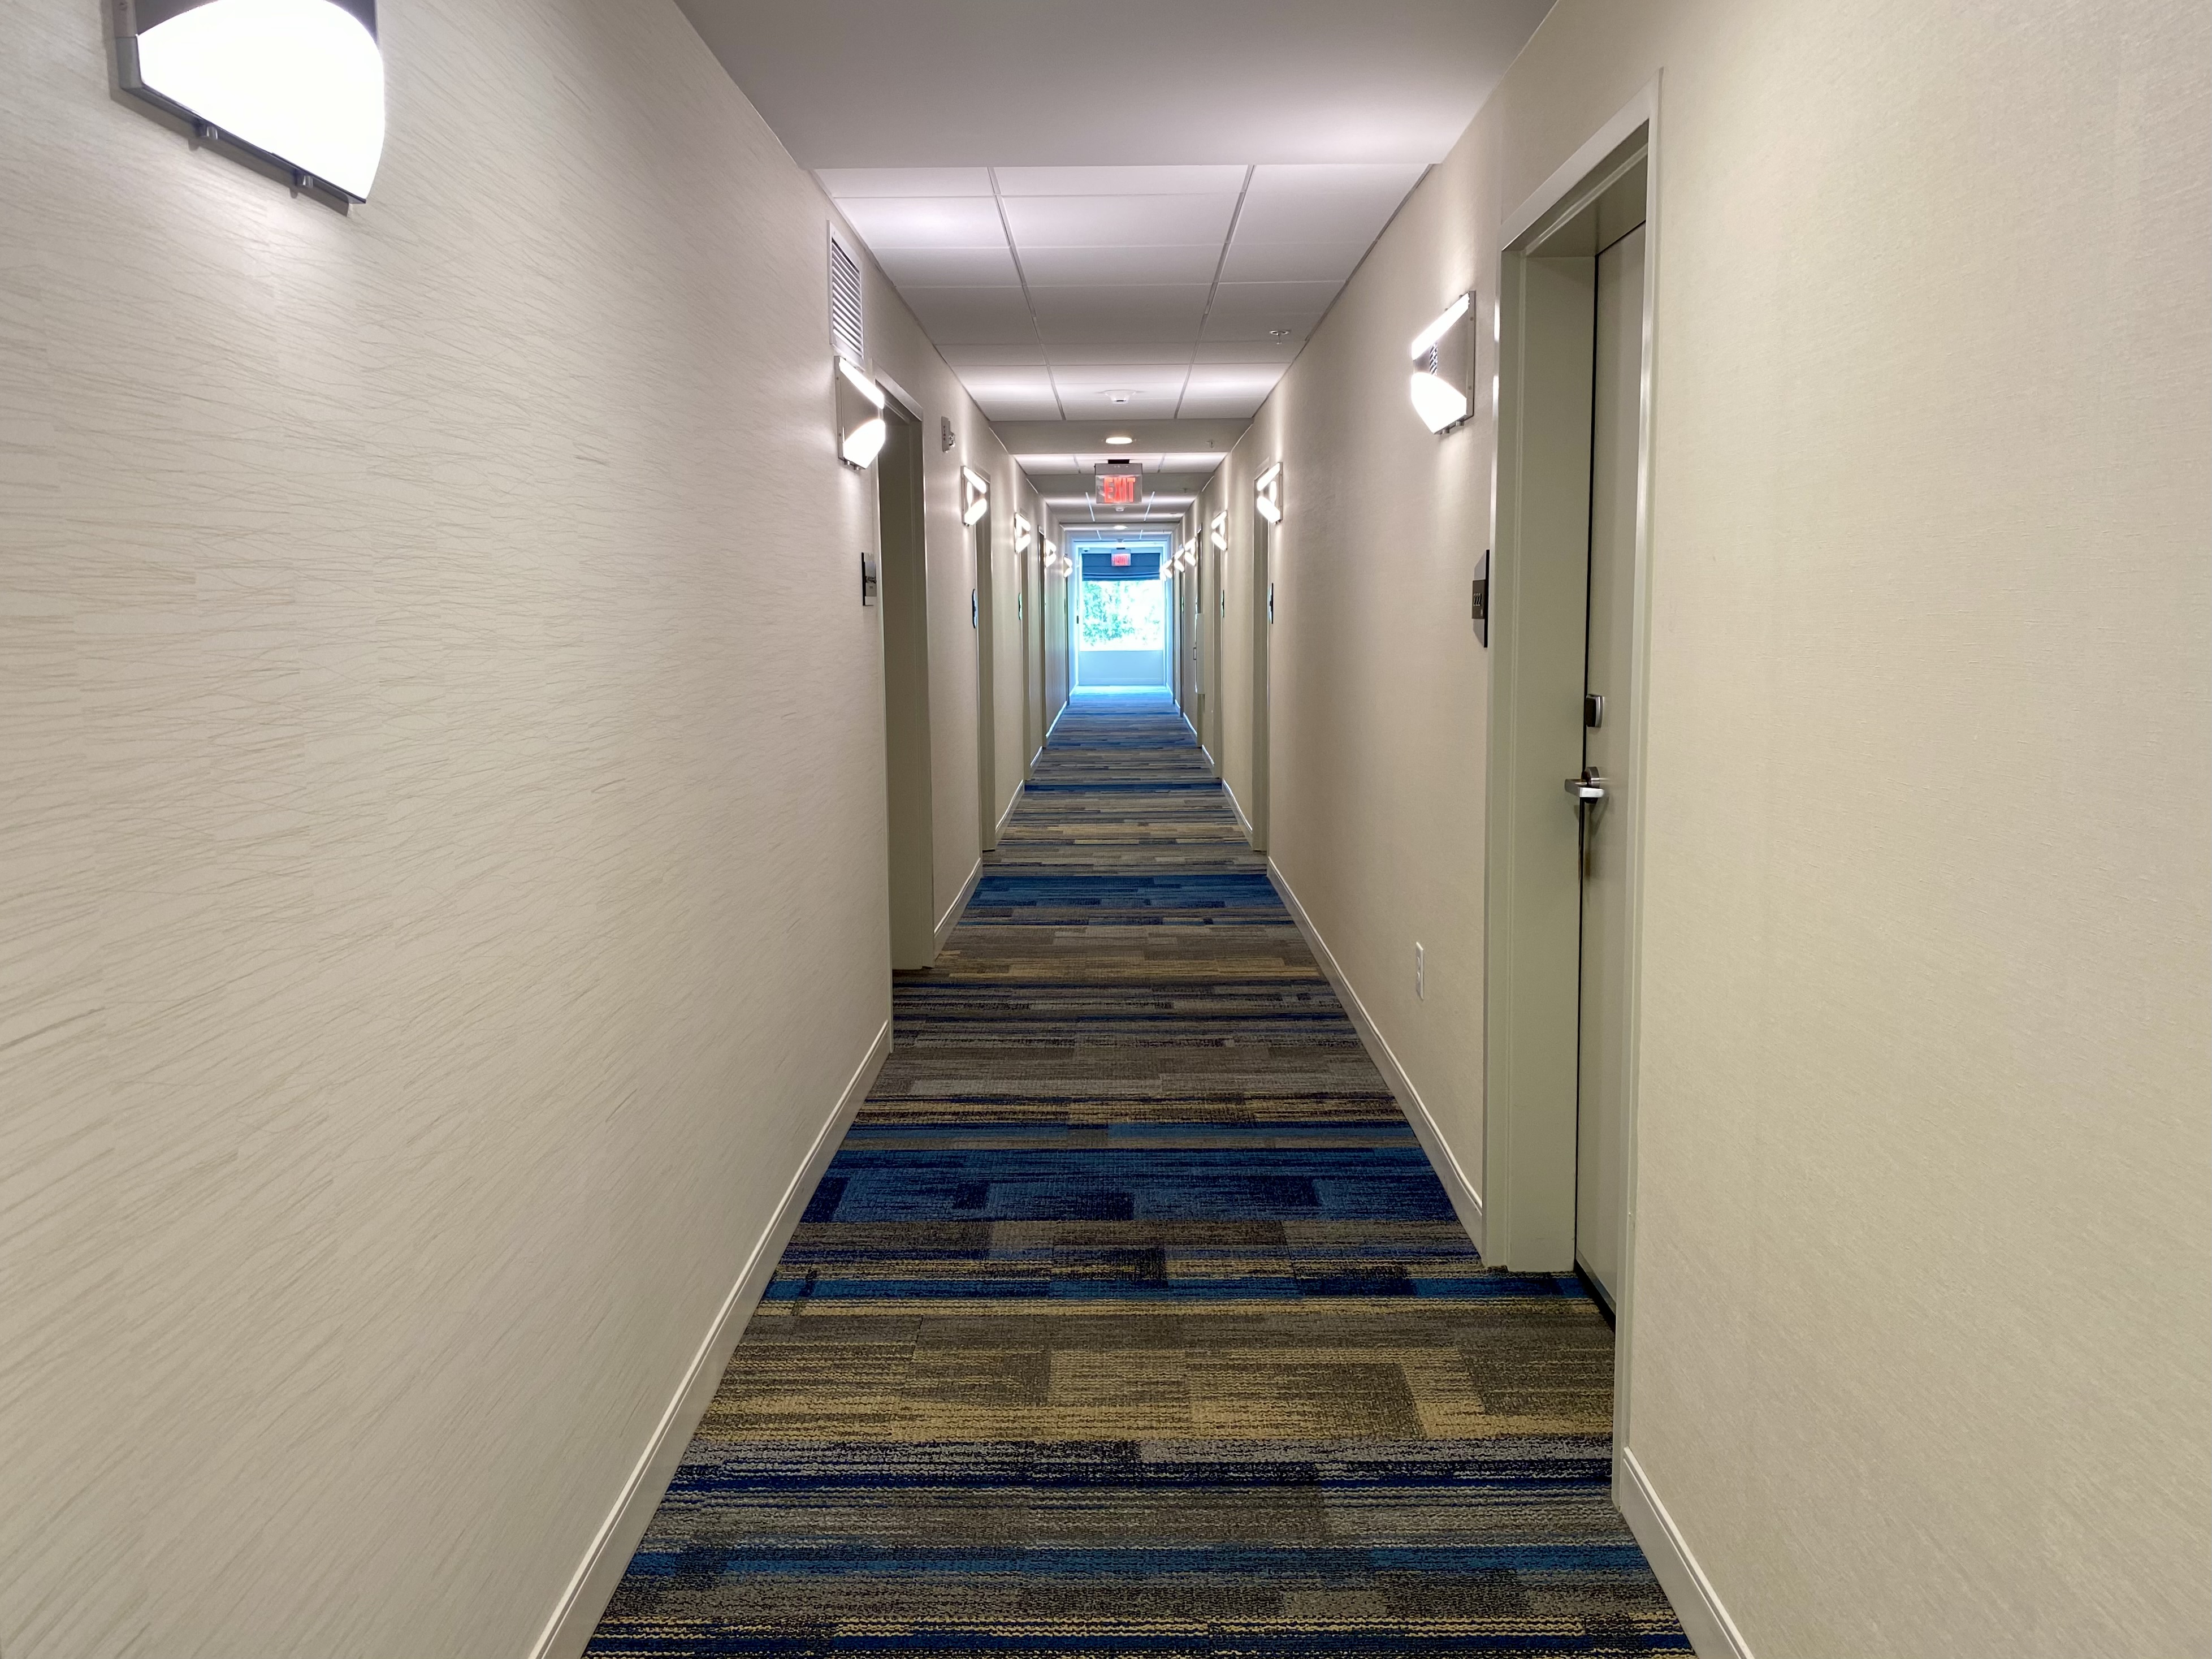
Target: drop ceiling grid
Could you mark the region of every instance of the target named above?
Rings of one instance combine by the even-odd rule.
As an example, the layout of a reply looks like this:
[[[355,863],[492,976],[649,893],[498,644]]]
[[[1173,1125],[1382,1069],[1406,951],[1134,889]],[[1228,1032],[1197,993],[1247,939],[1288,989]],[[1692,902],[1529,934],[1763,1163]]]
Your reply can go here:
[[[990,419],[1249,417],[1424,169],[1419,163],[822,169],[819,178]]]

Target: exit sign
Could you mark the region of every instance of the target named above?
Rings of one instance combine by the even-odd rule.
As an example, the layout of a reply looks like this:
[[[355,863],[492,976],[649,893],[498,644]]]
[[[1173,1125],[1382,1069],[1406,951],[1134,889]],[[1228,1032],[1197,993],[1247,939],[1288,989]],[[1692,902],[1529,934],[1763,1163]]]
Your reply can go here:
[[[1140,465],[1122,461],[1098,464],[1095,471],[1097,501],[1101,505],[1126,506],[1137,504],[1141,496],[1143,470]]]
[[[1116,567],[1128,567],[1132,562],[1132,554],[1126,550],[1115,550],[1111,555],[1111,564]]]

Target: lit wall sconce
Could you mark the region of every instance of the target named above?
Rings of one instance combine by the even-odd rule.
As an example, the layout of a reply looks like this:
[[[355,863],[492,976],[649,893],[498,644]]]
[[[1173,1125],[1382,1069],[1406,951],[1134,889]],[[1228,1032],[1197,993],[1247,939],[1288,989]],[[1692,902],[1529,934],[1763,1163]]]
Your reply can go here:
[[[1443,434],[1466,422],[1471,412],[1474,365],[1474,294],[1462,294],[1413,340],[1411,352],[1414,366],[1410,382],[1411,398],[1418,414],[1432,433]]]
[[[963,489],[963,524],[972,527],[988,512],[988,484],[986,479],[964,465],[961,469]]]
[[[840,356],[836,359],[837,380],[837,416],[840,436],[840,453],[846,465],[864,471],[878,457],[887,438],[887,425],[884,412],[886,394],[848,358]]]
[[[1270,525],[1281,523],[1283,517],[1282,497],[1282,462],[1277,461],[1265,469],[1255,481],[1256,510]]]
[[[1211,522],[1208,534],[1210,542],[1216,550],[1225,551],[1229,545],[1226,532],[1228,514],[1224,510],[1216,514]]]
[[[1023,516],[1017,514],[1013,519],[1014,544],[1017,554],[1025,554],[1033,546],[1034,538],[1033,526]]]
[[[115,0],[118,84],[141,100],[191,120],[201,139],[228,144],[290,171],[296,188],[320,188],[353,203],[366,200],[379,165],[385,133],[384,81],[374,0]]]

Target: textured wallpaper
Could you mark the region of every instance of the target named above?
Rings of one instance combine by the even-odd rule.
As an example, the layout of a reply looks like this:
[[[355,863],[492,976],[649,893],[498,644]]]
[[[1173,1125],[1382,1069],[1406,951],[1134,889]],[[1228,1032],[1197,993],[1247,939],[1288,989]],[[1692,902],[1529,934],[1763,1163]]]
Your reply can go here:
[[[1215,494],[1249,501],[1251,472],[1281,455],[1288,494],[1272,666],[1272,854],[1468,1169],[1480,1166],[1487,660],[1468,628],[1468,580],[1490,527],[1490,413],[1439,441],[1412,418],[1403,343],[1456,291],[1497,292],[1499,225],[1647,84],[1657,84],[1649,635],[1634,1271],[1621,1432],[1753,1653],[1907,1658],[2203,1653],[2212,1640],[2212,15],[2198,0],[2063,0],[2031,8],[1560,0],[1455,150],[1409,198],[1226,464]],[[1231,634],[1227,772],[1247,774]],[[1427,999],[1413,995],[1413,941],[1427,945]]]
[[[822,202],[667,0],[448,0],[386,9],[391,139],[372,202],[343,217],[187,143],[109,95],[100,5],[15,0],[0,12],[0,1645],[7,1658],[520,1655],[554,1607],[791,1176],[888,1015],[878,614],[857,604],[857,551],[874,540],[872,485],[833,459]]]

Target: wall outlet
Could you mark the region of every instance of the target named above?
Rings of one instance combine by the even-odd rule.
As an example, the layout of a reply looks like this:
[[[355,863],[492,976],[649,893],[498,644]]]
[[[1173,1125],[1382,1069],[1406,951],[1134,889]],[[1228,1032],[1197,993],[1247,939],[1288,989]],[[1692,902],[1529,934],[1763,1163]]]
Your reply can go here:
[[[1414,947],[1415,989],[1417,1000],[1425,1000],[1425,947],[1418,941]]]

